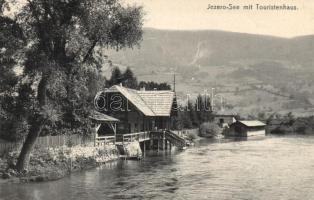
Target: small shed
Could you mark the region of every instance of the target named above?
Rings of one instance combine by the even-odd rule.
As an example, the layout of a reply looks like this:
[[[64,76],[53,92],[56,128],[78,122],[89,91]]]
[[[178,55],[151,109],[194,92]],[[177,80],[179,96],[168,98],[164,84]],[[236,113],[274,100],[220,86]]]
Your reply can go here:
[[[255,120],[252,120],[248,121],[237,121],[234,123],[230,125],[230,128],[227,136],[243,137],[260,136],[265,136],[266,132],[265,130],[266,124],[260,121]]]
[[[236,114],[235,114],[228,112],[224,111],[220,111],[214,114],[214,122],[220,126],[221,127],[227,127],[231,125],[231,124],[236,122]]]
[[[94,136],[95,142],[98,140],[103,138],[106,139],[105,137],[99,137],[99,131],[103,124],[107,126],[111,129],[113,134],[111,134],[113,141],[114,144],[116,140],[117,129],[116,126],[119,121],[119,120],[115,118],[105,114],[101,113],[97,111],[93,111],[90,117],[91,120],[96,124],[95,127],[95,131]]]

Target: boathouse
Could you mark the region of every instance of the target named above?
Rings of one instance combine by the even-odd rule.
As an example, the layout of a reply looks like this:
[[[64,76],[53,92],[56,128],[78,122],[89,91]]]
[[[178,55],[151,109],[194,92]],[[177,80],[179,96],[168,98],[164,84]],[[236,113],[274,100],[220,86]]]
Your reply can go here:
[[[260,136],[265,136],[266,132],[265,131],[266,124],[260,121],[250,120],[252,121],[236,121],[235,123],[231,124],[229,129],[227,132],[227,136],[243,137]]]
[[[170,130],[171,122],[172,118],[177,115],[177,104],[174,91],[168,90],[160,90],[146,91],[145,89],[137,90],[124,87],[121,85],[115,85],[96,95],[95,101],[95,105],[98,111],[105,115],[92,118],[100,125],[97,129],[97,137],[95,137],[95,145],[110,143],[108,141],[113,140],[118,149],[119,149],[120,155],[130,157],[138,157],[140,151],[145,152],[146,147],[153,149],[171,149],[172,145],[182,149],[186,147],[186,143],[185,139]],[[137,147],[137,151],[132,151],[132,145]],[[104,136],[99,136],[101,131]]]
[[[102,105],[98,106],[102,108],[102,112],[115,118],[121,122],[117,124],[117,132],[120,134],[134,133],[139,132],[157,130],[165,129],[170,130],[171,118],[176,115],[176,109],[174,108],[176,104],[175,95],[173,91],[169,90],[159,90],[147,91],[144,89],[140,90],[136,90],[125,87],[121,85],[114,85],[102,93]]]

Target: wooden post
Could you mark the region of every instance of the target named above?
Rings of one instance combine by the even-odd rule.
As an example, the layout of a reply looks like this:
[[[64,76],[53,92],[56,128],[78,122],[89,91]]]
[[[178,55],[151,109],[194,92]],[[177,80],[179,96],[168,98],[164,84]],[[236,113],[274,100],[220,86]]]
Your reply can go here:
[[[102,124],[97,124],[96,128],[95,129],[94,143],[94,146],[96,146],[96,141],[98,137],[98,130],[100,129],[101,125]]]
[[[163,147],[162,147],[164,151],[165,149],[165,131],[163,131],[163,135],[162,142]]]
[[[116,127],[116,123],[114,123],[114,146],[116,143],[116,131],[117,133],[116,129],[117,131]]]
[[[62,146],[60,144],[60,135],[58,135],[58,147]]]
[[[49,150],[49,136],[47,134],[46,139],[47,143],[47,147]]]
[[[168,150],[168,140],[165,140],[165,149]]]
[[[97,134],[95,129],[94,138],[94,148],[96,145],[96,134]]]
[[[150,149],[153,149],[153,139],[150,139]]]
[[[146,150],[146,143],[145,145],[146,142],[144,140],[143,145],[143,158],[145,156]]]

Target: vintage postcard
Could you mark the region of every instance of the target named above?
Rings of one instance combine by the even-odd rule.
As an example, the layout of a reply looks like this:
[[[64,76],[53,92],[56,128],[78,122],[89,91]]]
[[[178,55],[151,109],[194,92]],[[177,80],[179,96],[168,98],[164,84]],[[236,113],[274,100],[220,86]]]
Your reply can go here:
[[[101,200],[105,199],[208,200],[267,200],[271,199],[290,200],[312,200],[314,194],[314,1],[309,0],[69,0],[0,0],[0,200],[37,200],[76,199]]]

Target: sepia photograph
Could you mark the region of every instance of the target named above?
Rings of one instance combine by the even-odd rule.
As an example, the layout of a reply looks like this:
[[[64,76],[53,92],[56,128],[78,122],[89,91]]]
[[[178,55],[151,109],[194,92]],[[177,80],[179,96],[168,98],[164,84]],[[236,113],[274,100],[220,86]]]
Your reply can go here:
[[[0,0],[0,200],[151,200],[314,200],[314,1],[308,0],[89,0]]]

